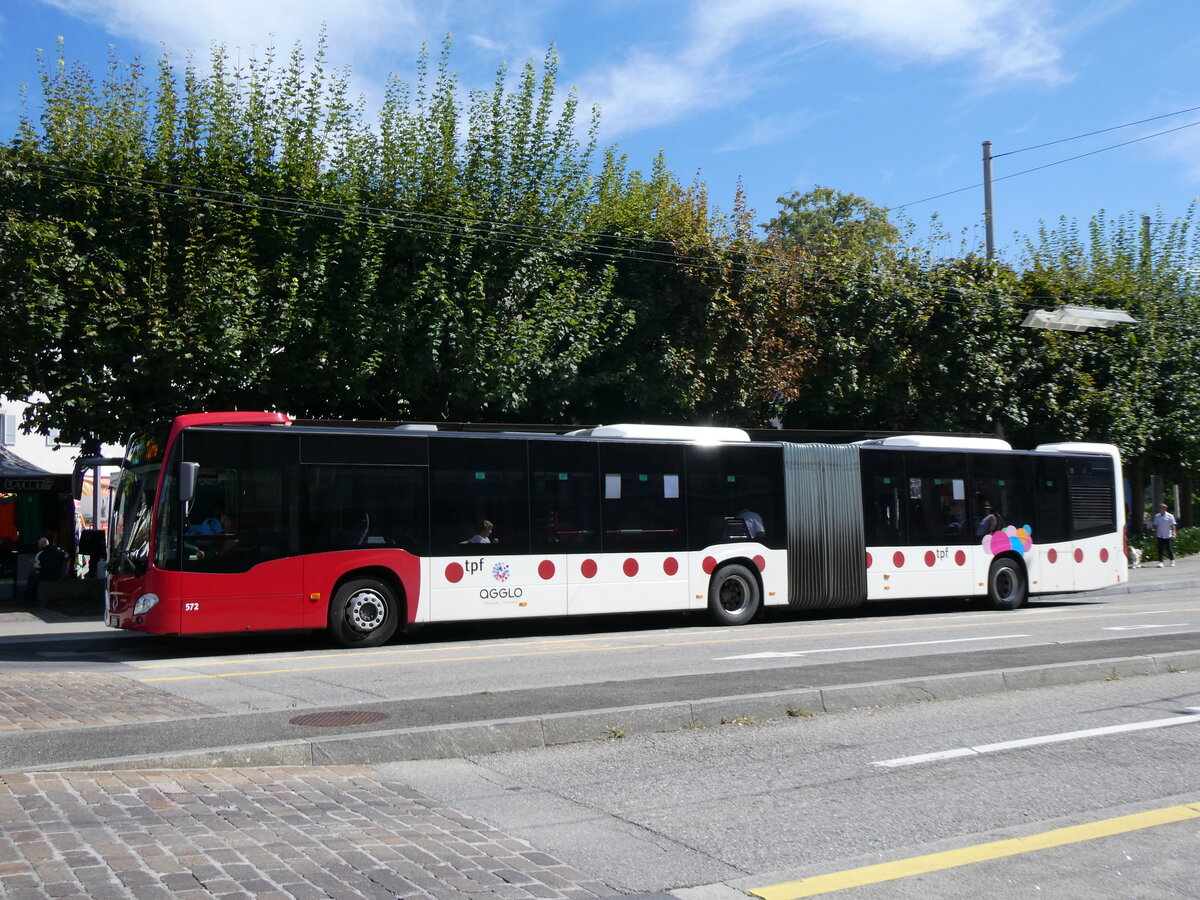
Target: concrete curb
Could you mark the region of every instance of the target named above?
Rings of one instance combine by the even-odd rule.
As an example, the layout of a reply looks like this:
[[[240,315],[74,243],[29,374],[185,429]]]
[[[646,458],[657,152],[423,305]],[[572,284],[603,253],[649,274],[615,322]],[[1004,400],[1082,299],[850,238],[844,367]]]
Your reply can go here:
[[[203,768],[286,765],[369,765],[425,759],[454,758],[490,753],[541,748],[583,741],[614,739],[637,733],[657,733],[740,722],[746,723],[869,707],[896,706],[925,701],[956,699],[1002,692],[1200,669],[1200,649],[1149,656],[1123,657],[815,688],[482,721],[386,730],[241,746],[218,747],[142,756],[72,761],[25,769],[31,772]]]

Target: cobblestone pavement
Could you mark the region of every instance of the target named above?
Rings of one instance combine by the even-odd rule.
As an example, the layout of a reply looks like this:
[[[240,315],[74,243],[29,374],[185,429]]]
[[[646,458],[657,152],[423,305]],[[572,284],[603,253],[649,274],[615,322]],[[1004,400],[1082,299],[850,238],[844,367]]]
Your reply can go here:
[[[192,717],[216,712],[204,705],[141,685],[127,678],[99,673],[37,672],[0,674],[0,732],[12,732],[73,726],[94,726]]]
[[[362,767],[306,768],[300,767],[88,773],[0,774],[0,896],[14,900],[41,898],[135,898],[141,900],[208,898],[438,898],[479,897],[583,900],[616,892],[529,846]]]

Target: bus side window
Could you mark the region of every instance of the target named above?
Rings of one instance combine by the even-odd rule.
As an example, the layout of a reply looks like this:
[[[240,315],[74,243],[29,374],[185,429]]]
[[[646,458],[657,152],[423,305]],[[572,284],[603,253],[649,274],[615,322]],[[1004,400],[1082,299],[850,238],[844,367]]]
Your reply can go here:
[[[900,451],[864,448],[860,456],[861,461],[865,536],[868,546],[901,546],[907,544],[907,528],[906,515],[908,490],[904,472],[904,456]]]
[[[595,445],[583,442],[576,443],[531,440],[529,444],[531,515],[531,548],[534,553],[596,553],[600,547],[599,521],[600,517],[600,502],[597,474],[597,451]]]
[[[690,549],[697,550],[722,542],[754,541],[776,549],[786,546],[785,516],[781,509],[784,495],[782,470],[778,455],[753,446],[696,446],[687,448],[688,484],[688,524]]]
[[[613,445],[601,445],[603,547],[605,552],[622,552],[663,550],[674,551],[686,549],[685,513],[681,490],[681,474],[684,469],[682,447],[663,445]]]
[[[967,473],[966,454],[954,452],[909,450],[904,452],[908,503],[908,543],[915,546],[945,544],[967,544],[975,542],[974,527],[968,520],[966,491]]]
[[[529,553],[530,536],[528,482],[528,444],[525,440],[470,438],[443,436],[430,439],[430,454],[433,480],[431,489],[430,516],[433,523],[433,554],[460,556],[464,544],[485,520],[493,523],[492,539],[506,555]]]

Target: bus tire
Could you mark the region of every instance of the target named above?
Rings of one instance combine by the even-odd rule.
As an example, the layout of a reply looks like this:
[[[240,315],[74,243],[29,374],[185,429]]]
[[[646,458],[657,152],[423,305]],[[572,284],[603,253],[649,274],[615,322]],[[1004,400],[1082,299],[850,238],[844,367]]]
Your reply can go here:
[[[340,586],[335,593],[329,609],[329,631],[335,641],[345,647],[373,647],[381,645],[394,635],[399,624],[399,606],[393,589],[381,581],[370,578],[361,578],[348,581]]]
[[[739,564],[732,564],[721,567],[714,573],[710,582],[709,601],[709,612],[717,625],[740,625],[751,621],[758,612],[761,602],[761,592],[756,575],[746,566]]]
[[[1002,557],[992,563],[989,572],[987,584],[989,601],[996,610],[1012,610],[1021,607],[1028,599],[1028,589],[1024,569],[1018,562],[1010,558]]]

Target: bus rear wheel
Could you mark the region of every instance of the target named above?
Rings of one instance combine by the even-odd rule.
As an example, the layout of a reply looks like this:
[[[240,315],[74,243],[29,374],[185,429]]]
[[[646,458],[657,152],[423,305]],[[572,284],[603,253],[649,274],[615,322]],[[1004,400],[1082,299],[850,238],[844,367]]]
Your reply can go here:
[[[722,566],[713,576],[710,583],[709,602],[710,614],[716,623],[722,625],[740,625],[749,622],[758,612],[761,602],[761,594],[757,578],[751,570],[740,564]]]
[[[987,585],[989,600],[994,608],[1000,610],[1011,610],[1019,608],[1026,602],[1028,595],[1024,571],[1020,565],[1012,559],[1002,558],[994,561],[990,567]]]
[[[399,606],[392,588],[377,580],[364,578],[348,581],[335,592],[329,611],[329,631],[336,642],[347,647],[372,647],[381,645],[395,633],[399,624]]]

